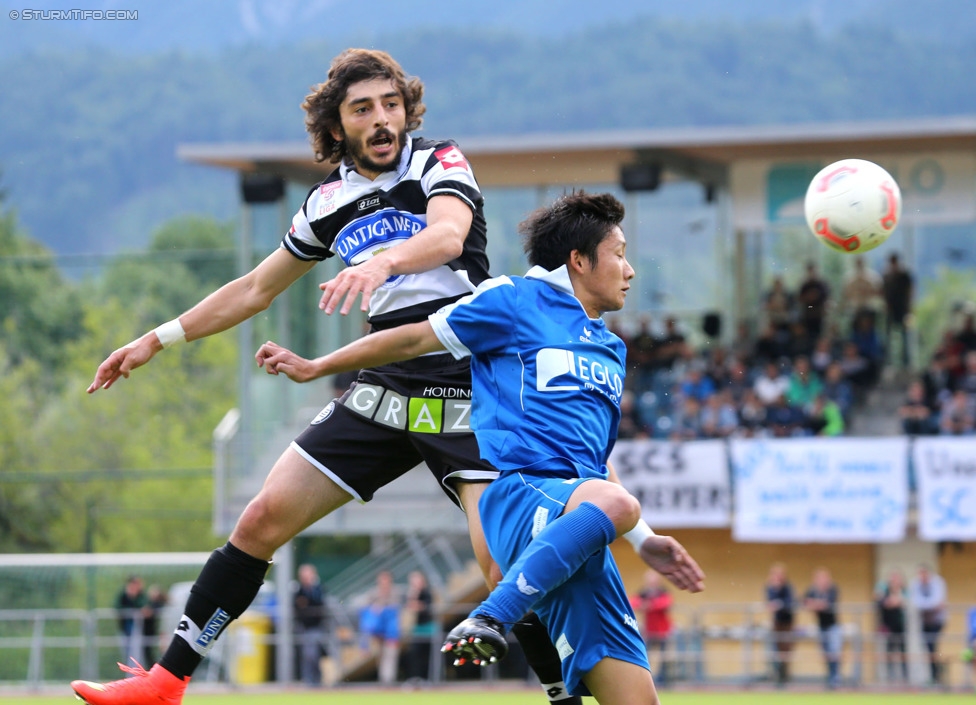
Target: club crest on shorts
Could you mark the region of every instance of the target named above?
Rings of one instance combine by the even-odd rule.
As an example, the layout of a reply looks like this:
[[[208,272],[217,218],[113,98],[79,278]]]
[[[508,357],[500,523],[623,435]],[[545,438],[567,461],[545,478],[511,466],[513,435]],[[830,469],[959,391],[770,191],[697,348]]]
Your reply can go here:
[[[316,425],[322,423],[332,415],[335,407],[335,401],[333,400],[317,414],[315,418],[311,422],[312,425]]]

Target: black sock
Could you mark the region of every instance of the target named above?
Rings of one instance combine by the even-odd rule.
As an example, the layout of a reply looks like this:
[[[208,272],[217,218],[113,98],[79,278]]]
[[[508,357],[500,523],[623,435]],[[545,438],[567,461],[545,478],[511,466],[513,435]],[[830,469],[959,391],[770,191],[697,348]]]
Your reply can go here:
[[[582,705],[581,697],[571,695],[567,692],[562,673],[560,657],[545,626],[534,612],[530,612],[513,626],[512,631],[521,646],[527,662],[539,679],[550,702],[560,705]]]
[[[252,557],[229,543],[214,551],[203,568],[192,588],[174,637],[159,663],[163,667],[181,679],[191,675],[228,624],[242,614],[252,602],[261,586],[270,562]]]

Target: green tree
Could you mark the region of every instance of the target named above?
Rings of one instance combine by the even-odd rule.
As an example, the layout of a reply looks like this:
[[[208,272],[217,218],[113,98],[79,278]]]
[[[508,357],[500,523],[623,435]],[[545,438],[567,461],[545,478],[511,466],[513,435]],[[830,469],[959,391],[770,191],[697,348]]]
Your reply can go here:
[[[73,285],[64,278],[48,249],[21,231],[14,212],[0,212],[0,300],[3,304],[0,314],[0,342],[4,345],[9,363],[15,366],[27,360],[35,360],[50,373],[46,378],[53,385],[57,380],[56,373],[62,362],[64,346],[79,335],[80,304]]]
[[[919,342],[919,364],[925,364],[942,341],[945,333],[953,328],[955,313],[963,303],[976,301],[976,281],[971,270],[962,271],[940,266],[937,276],[925,284],[926,294],[915,305],[914,320]]]
[[[71,483],[69,506],[54,522],[50,532],[60,550],[85,550],[86,544],[98,551],[202,550],[213,546],[210,524],[212,477],[211,431],[235,402],[236,338],[231,332],[162,351],[151,362],[111,388],[89,395],[85,392],[98,363],[111,351],[142,333],[126,314],[118,298],[107,304],[89,307],[83,320],[86,334],[70,347],[65,391],[47,405],[43,414],[36,421],[37,439],[48,439],[38,451],[38,464],[48,472],[61,472],[69,482],[73,472],[97,471],[88,481]],[[87,535],[78,526],[87,523]]]

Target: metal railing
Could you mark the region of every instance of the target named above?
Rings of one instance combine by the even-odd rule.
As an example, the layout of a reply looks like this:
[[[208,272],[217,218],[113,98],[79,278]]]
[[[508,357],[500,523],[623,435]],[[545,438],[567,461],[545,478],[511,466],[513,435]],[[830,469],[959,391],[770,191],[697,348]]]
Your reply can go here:
[[[119,632],[119,611],[112,609],[0,610],[0,684],[36,688],[81,677],[92,680],[114,679],[119,675],[115,665],[130,653],[145,654],[141,613],[133,611],[133,639],[128,639]],[[667,663],[666,684],[749,686],[772,681],[773,642],[768,616],[759,604],[712,605],[693,610],[675,608],[673,615],[675,626],[662,657],[656,650],[651,655],[652,670],[659,671]],[[222,681],[244,684],[269,680],[273,666],[272,648],[295,648],[295,643],[283,644],[270,617],[263,615],[263,621],[244,618],[227,630],[195,676],[197,681]],[[840,680],[843,687],[904,687],[904,683],[888,667],[884,639],[875,629],[873,604],[846,605],[839,617],[844,630]],[[470,677],[491,680],[502,678],[533,678],[518,662],[518,649],[513,642],[513,663],[501,663],[467,676],[447,666],[439,649],[448,628],[475,605],[455,603],[438,605],[436,625],[430,637],[405,636],[400,645],[403,650],[416,641],[430,646],[428,681],[436,683]],[[949,688],[971,688],[975,680],[972,665],[961,661],[966,635],[960,631],[966,607],[951,606],[949,624],[941,636],[938,656],[943,672],[942,686]],[[826,672],[816,629],[806,618],[789,636],[791,643],[791,683],[822,683]],[[910,615],[906,637],[906,660],[909,684],[924,685],[928,682],[929,663],[916,622]],[[344,642],[334,634],[330,637],[330,654],[338,661],[357,648],[355,639]],[[358,678],[371,678],[368,653],[352,653],[366,666],[357,670]],[[171,625],[162,625],[167,640]],[[290,681],[295,678],[277,676],[278,681]]]

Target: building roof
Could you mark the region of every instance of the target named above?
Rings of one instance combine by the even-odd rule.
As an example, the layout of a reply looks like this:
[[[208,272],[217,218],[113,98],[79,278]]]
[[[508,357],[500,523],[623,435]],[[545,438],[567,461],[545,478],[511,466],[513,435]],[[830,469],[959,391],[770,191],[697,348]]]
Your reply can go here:
[[[521,186],[617,182],[621,165],[636,163],[659,164],[665,171],[705,181],[724,183],[728,166],[737,160],[814,157],[823,154],[869,157],[874,154],[928,151],[976,151],[976,115],[902,120],[710,127],[690,127],[458,137],[457,142],[475,167],[481,186]],[[304,142],[196,143],[178,145],[177,155],[187,161],[246,172],[272,173],[294,180],[315,184],[334,168],[332,164],[315,163],[310,145]]]

